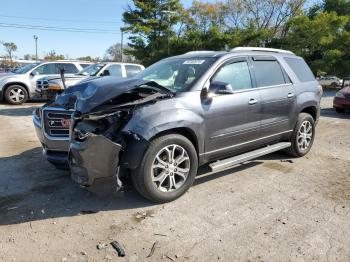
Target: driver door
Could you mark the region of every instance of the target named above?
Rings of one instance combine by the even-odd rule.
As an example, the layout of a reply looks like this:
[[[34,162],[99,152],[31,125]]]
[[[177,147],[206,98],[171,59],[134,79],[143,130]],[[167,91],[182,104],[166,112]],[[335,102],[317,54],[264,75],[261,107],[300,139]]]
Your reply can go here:
[[[216,82],[228,83],[234,92],[226,94],[216,94],[211,92],[209,87],[209,93],[211,98],[207,101],[202,103],[204,110],[206,130],[205,153],[205,158],[208,160],[216,159],[245,149],[250,146],[254,146],[253,141],[259,137],[260,125],[260,112],[261,108],[260,101],[260,93],[254,87],[251,75],[250,64],[246,57],[242,57],[231,60],[225,63],[219,68],[210,81],[211,83]]]

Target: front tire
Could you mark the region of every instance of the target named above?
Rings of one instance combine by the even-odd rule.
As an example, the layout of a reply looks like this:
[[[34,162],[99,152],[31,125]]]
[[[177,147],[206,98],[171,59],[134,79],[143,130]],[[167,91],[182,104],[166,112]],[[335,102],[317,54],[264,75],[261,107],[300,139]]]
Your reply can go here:
[[[313,144],[315,136],[315,123],[313,118],[310,114],[306,113],[300,113],[290,141],[291,143],[291,147],[286,149],[285,152],[290,155],[296,157],[301,157],[307,154],[310,150]]]
[[[17,105],[19,105],[26,102],[28,99],[28,93],[26,89],[22,86],[18,85],[12,85],[8,87],[5,92],[5,97],[6,101],[10,104]]]
[[[193,183],[198,170],[198,162],[197,153],[192,143],[184,136],[176,134],[170,134],[154,139],[150,144],[139,167],[133,172],[132,177],[133,183],[136,189],[141,195],[150,200],[157,203],[163,203],[175,200],[185,193]]]

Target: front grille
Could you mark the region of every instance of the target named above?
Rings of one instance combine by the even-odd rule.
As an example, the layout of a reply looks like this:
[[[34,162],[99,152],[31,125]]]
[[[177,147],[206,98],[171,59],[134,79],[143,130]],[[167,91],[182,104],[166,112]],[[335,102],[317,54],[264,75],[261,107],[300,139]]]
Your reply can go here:
[[[38,80],[36,84],[37,88],[40,89],[47,89],[49,85],[48,81],[46,80]]]
[[[69,128],[62,126],[62,119],[71,119],[72,112],[70,111],[56,110],[58,111],[50,110],[44,110],[44,121],[45,133],[53,137],[68,138],[69,136]]]

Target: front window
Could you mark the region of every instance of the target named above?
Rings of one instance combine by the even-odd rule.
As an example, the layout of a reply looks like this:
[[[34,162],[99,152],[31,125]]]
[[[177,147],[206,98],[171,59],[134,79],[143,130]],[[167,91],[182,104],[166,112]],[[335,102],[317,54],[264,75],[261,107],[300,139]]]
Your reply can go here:
[[[104,64],[93,64],[89,66],[88,66],[79,72],[78,75],[95,76],[99,73],[99,71],[106,65]]]
[[[39,64],[34,63],[33,64],[29,64],[19,68],[13,71],[16,74],[24,74],[28,72],[32,69],[38,65]]]
[[[138,78],[145,80],[153,81],[160,85],[165,87],[170,90],[176,92],[180,92],[185,91],[192,87],[196,81],[200,78],[211,65],[215,62],[216,58],[172,58],[170,59],[163,60],[147,68],[143,71],[138,74],[137,77]]]

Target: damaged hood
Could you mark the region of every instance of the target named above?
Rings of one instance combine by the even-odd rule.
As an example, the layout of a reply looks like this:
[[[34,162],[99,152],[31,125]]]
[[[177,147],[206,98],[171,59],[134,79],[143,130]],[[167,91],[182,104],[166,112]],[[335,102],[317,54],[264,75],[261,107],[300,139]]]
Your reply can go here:
[[[72,104],[75,104],[75,109],[81,113],[84,114],[89,112],[98,106],[110,100],[115,98],[120,95],[133,89],[135,89],[141,85],[146,84],[150,82],[149,80],[145,80],[133,78],[131,79],[126,79],[115,77],[105,77],[87,80],[86,80],[79,83],[66,89],[62,95],[57,96],[55,103],[66,108],[71,108]],[[170,92],[164,88],[163,92]]]

